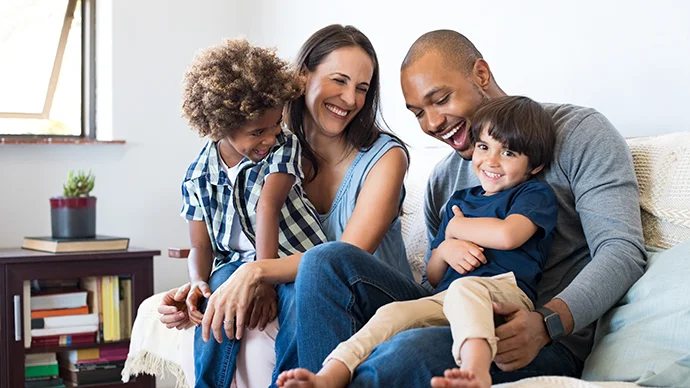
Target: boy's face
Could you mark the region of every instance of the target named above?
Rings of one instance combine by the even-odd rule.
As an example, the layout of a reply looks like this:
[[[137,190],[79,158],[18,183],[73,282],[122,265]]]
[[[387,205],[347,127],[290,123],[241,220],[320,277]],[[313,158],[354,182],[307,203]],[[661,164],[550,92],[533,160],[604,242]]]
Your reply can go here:
[[[255,162],[261,161],[267,156],[276,141],[276,137],[281,131],[282,111],[282,107],[278,107],[267,111],[260,117],[236,129],[230,136],[225,139],[238,155],[246,157]]]
[[[509,150],[502,144],[489,135],[487,130],[483,129],[479,139],[476,141],[472,157],[472,164],[474,173],[478,177],[487,196],[512,188],[527,180],[533,175],[538,173],[543,167],[542,165],[532,170],[529,164],[529,159],[526,155]]]
[[[404,69],[401,73],[401,85],[407,108],[415,115],[421,128],[426,134],[446,143],[452,147],[463,159],[470,160],[472,156],[473,148],[470,140],[469,131],[472,116],[480,104],[489,98],[487,94],[473,82],[473,78],[465,75],[460,71],[445,63],[446,59],[440,54],[435,51],[430,51]]]

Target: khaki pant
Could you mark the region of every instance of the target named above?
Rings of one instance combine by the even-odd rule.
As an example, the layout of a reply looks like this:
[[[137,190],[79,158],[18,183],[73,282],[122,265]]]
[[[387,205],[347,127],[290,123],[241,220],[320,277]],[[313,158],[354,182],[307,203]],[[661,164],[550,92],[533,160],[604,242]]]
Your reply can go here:
[[[497,338],[495,335],[492,302],[508,302],[525,308],[530,311],[535,310],[532,302],[516,284],[514,274],[510,272],[492,277],[479,277],[469,276],[455,280],[446,291],[432,296],[410,301],[395,302],[382,306],[364,327],[348,340],[340,344],[325,360],[324,364],[333,358],[344,363],[352,373],[356,367],[368,357],[375,347],[402,331],[415,328],[450,325],[453,339],[452,352],[457,364],[460,365],[460,348],[467,338],[479,338],[486,339],[491,348],[493,358],[496,353]]]

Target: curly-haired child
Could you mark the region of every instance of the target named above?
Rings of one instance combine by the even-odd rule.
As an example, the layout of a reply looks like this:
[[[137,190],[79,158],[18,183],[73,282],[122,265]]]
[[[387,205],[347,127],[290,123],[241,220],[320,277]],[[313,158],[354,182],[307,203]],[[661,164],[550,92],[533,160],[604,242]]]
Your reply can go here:
[[[224,331],[212,333],[218,342],[225,340],[235,341],[235,327],[240,334],[244,323],[234,321],[237,311],[215,311],[206,300],[245,262],[283,257],[304,251],[327,240],[321,229],[316,211],[308,201],[301,185],[304,176],[301,165],[300,144],[296,136],[281,127],[283,107],[287,102],[301,95],[302,87],[297,75],[289,70],[287,64],[276,56],[274,50],[252,46],[245,40],[229,40],[222,44],[207,48],[197,55],[184,76],[182,111],[191,128],[201,136],[210,138],[194,162],[189,167],[182,185],[184,203],[180,215],[188,220],[191,243],[188,267],[191,288],[186,301],[190,320],[197,326],[195,336],[195,366],[198,386],[204,386],[205,379],[214,380],[213,376],[204,376],[205,365],[213,362],[216,347],[204,345],[199,325],[204,317],[202,309],[213,316],[213,321],[222,319]],[[271,285],[260,285],[247,311],[253,325],[262,328],[276,317],[284,285],[279,286],[277,290]],[[234,357],[229,368],[230,374],[234,369]],[[234,354],[240,346],[232,346]]]

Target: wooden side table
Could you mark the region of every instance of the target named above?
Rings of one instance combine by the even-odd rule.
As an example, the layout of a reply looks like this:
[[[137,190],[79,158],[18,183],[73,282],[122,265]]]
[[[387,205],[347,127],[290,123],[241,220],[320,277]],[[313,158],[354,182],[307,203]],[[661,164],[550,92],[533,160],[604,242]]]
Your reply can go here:
[[[128,344],[130,340],[88,344],[76,344],[65,346],[53,346],[24,349],[23,326],[31,322],[22,322],[23,294],[23,285],[25,280],[41,280],[72,279],[90,276],[109,276],[126,275],[132,278],[132,321],[136,316],[137,308],[142,301],[153,294],[153,257],[160,255],[160,251],[134,248],[124,251],[71,253],[56,254],[20,249],[0,249],[0,354],[4,355],[0,360],[0,387],[24,387],[24,355],[34,353],[47,353],[88,348],[102,348]],[[155,387],[155,380],[153,376],[140,376],[128,383],[97,384],[98,388],[121,387]]]

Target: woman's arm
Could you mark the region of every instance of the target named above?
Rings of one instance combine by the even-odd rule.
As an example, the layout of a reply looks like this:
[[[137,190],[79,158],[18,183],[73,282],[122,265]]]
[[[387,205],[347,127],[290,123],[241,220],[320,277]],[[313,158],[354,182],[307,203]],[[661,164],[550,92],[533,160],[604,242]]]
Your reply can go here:
[[[386,152],[370,171],[358,196],[356,206],[339,241],[347,242],[371,253],[377,249],[386,234],[391,223],[399,213],[399,206],[404,176],[407,168],[407,157],[401,148],[395,147]],[[261,283],[276,284],[289,283],[295,280],[302,253],[298,253],[275,261],[251,263],[255,272],[256,281]]]
[[[440,282],[446,274],[448,267],[448,265],[444,259],[440,256],[440,247],[432,250],[430,259],[428,261],[426,270],[429,283],[433,288],[437,287]]]
[[[387,151],[370,171],[357,198],[355,208],[347,223],[340,240],[356,246],[370,253],[374,253],[382,241],[395,217],[400,214],[400,199],[404,178],[407,168],[408,162],[405,152],[398,146]]]

